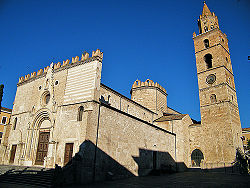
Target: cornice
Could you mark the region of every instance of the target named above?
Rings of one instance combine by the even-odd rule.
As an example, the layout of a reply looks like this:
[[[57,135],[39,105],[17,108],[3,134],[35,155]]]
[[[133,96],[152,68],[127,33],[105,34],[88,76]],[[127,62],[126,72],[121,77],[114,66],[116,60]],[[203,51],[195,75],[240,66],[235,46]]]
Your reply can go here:
[[[223,65],[216,67],[207,69],[207,70],[196,73],[198,74],[202,74],[200,73],[208,72],[215,69],[223,67],[233,76],[234,76],[232,72]]]
[[[227,86],[233,90],[235,92],[237,91],[228,84],[224,82],[213,86],[212,86],[200,89],[198,90],[202,92],[203,91],[209,90],[209,89],[213,88],[217,88],[223,86]]]

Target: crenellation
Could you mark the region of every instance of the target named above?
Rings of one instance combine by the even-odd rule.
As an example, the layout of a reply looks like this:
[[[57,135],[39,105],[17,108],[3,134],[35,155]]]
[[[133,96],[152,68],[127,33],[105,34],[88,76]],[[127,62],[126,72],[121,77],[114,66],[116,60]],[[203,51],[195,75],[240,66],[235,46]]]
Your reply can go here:
[[[36,72],[35,72],[31,73],[30,79],[31,78],[32,78],[36,76]]]
[[[44,73],[42,72],[47,73],[48,70],[50,66],[48,66],[43,69],[38,70],[37,73],[35,72],[32,73],[27,75],[23,78],[22,77],[20,78],[19,79],[18,83],[21,83],[28,80],[28,79],[33,78],[37,76],[39,76],[43,74]],[[72,56],[72,60],[71,64],[77,63],[81,61],[84,61],[90,58],[91,58],[90,56],[89,58],[89,53],[85,52],[86,53],[83,53],[80,60],[79,56],[73,57]],[[70,64],[70,60],[68,59],[64,61],[63,62],[62,64],[59,62],[55,64],[54,64],[53,68],[56,69],[67,66]],[[97,56],[101,58],[102,60],[103,56],[103,52],[101,52],[98,48],[96,51],[92,51],[92,57],[97,57]],[[92,61],[92,59],[89,60]]]
[[[89,58],[89,53],[86,52],[82,54],[81,61],[83,61]]]
[[[66,61],[63,61],[63,65],[61,66],[65,66],[69,65],[70,61],[68,58]]]
[[[79,61],[79,57],[78,56],[74,57],[76,58],[72,57],[72,63],[75,63]]]
[[[20,83],[24,81],[24,77],[23,76],[19,78],[19,82],[17,83]]]
[[[44,68],[44,72],[45,74],[48,70],[50,66],[48,66]]]
[[[101,58],[103,58],[103,54],[98,48],[96,51],[92,51],[92,57],[99,56]]]
[[[24,78],[25,81],[29,79],[30,78],[30,74],[26,75],[25,76],[25,80]]]
[[[132,89],[142,87],[154,87],[158,88],[164,92],[165,93],[166,93],[166,89],[164,88],[156,82],[155,84],[152,80],[148,79],[144,82],[139,81],[141,80],[136,80],[132,86]]]
[[[59,62],[55,64],[54,65],[54,69],[60,68],[61,67],[61,63]]]
[[[41,70],[38,70],[37,75],[38,76],[42,74],[43,73],[43,69],[39,69]]]

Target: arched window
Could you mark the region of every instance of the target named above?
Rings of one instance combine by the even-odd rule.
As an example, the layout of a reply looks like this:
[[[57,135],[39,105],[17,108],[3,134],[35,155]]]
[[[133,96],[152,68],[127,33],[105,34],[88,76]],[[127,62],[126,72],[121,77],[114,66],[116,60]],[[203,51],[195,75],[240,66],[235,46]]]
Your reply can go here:
[[[212,68],[212,55],[210,54],[206,54],[204,57],[205,63],[206,61],[207,68]]]
[[[209,46],[209,41],[210,40],[206,39],[204,41],[205,48],[208,48]]]
[[[208,31],[208,27],[206,25],[204,28],[205,33],[206,32]]]
[[[191,159],[192,167],[200,167],[201,160],[205,159],[204,158],[203,154],[199,149],[195,149],[192,153],[191,155]]]
[[[17,122],[17,116],[14,120],[13,126],[13,130],[17,129],[16,128]]]
[[[216,95],[214,94],[213,93],[210,97],[211,103],[213,103],[217,102]]]
[[[84,110],[83,106],[80,106],[78,110],[77,122],[78,121],[82,121],[83,111]]]

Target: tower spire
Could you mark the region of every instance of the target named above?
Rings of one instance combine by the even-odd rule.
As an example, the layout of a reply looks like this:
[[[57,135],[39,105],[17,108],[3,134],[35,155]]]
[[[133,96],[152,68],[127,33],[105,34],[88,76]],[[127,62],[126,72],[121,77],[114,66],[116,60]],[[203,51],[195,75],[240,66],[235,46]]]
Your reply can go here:
[[[205,0],[204,3],[202,13],[200,16],[198,21],[199,31],[200,35],[202,33],[204,33],[215,28],[219,28],[218,19],[216,15],[209,10],[208,5],[207,7]]]
[[[205,0],[204,3],[202,14],[202,17],[206,16],[204,15],[208,16],[212,16],[212,14],[207,5],[206,4]]]

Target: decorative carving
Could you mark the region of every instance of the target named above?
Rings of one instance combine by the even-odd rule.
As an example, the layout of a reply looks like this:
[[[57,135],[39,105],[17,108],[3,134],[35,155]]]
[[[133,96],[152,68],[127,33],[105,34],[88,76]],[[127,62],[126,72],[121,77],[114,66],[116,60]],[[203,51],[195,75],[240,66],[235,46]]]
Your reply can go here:
[[[196,33],[194,31],[193,36],[194,37],[196,37]]]

